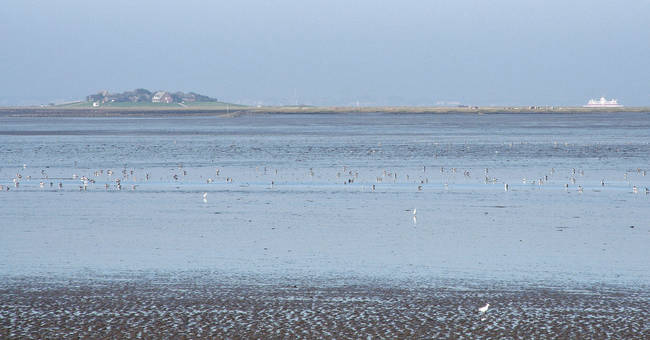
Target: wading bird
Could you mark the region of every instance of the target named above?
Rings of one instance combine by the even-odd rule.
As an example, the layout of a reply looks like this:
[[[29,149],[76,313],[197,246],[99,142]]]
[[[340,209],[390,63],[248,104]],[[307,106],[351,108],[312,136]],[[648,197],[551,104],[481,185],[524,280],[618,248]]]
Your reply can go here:
[[[489,303],[486,303],[486,305],[482,307],[478,308],[479,313],[484,314],[482,313],[486,313],[489,307]]]

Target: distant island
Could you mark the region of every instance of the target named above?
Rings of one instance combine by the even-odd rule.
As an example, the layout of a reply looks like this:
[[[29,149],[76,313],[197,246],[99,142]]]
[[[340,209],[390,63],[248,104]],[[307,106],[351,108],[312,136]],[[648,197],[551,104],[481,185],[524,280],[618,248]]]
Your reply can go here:
[[[0,116],[8,115],[13,116],[119,116],[194,115],[231,117],[246,114],[358,114],[375,113],[398,114],[546,114],[556,113],[569,114],[628,112],[650,113],[650,107],[624,107],[615,100],[590,100],[589,104],[581,106],[545,106],[533,105],[507,106],[488,106],[462,105],[458,103],[446,103],[454,105],[444,106],[317,106],[305,105],[271,106],[256,105],[252,106],[219,101],[218,99],[193,92],[174,92],[162,90],[153,92],[142,87],[134,90],[117,93],[103,91],[86,96],[85,100],[81,100],[59,104],[18,107],[0,107]]]
[[[107,104],[116,103],[139,104],[188,104],[197,102],[212,103],[217,103],[218,99],[192,92],[186,93],[178,91],[179,92],[159,91],[153,92],[142,88],[131,91],[127,91],[119,93],[110,93],[107,91],[101,91],[95,94],[88,95],[85,102],[91,103],[93,107],[98,107]]]

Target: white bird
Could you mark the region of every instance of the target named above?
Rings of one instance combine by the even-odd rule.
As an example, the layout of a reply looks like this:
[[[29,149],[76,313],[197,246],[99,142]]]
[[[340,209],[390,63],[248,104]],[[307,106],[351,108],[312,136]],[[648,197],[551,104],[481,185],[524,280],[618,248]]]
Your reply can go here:
[[[417,210],[415,207],[413,210],[413,215],[415,216],[417,212]]]
[[[483,313],[487,312],[487,311],[489,307],[489,303],[486,303],[486,305],[482,307],[478,308],[479,313],[483,314]]]
[[[203,202],[207,203],[207,192],[204,192],[203,197]]]

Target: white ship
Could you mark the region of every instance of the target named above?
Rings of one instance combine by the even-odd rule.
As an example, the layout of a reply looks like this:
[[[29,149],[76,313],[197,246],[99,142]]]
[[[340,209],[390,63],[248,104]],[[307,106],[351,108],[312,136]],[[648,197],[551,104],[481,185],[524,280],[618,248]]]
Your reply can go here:
[[[621,107],[624,105],[618,104],[618,103],[617,99],[608,100],[603,97],[602,97],[598,100],[594,99],[590,99],[587,104],[582,107]]]

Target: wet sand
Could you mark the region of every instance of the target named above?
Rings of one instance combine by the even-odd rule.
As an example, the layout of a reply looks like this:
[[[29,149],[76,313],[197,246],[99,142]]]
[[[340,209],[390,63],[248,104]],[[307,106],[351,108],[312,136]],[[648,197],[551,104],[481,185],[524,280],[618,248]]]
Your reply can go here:
[[[29,277],[4,279],[0,282],[0,339],[47,338],[330,338],[349,339],[372,338],[599,338],[650,338],[650,324],[647,317],[650,310],[650,295],[647,289],[634,289],[611,286],[596,286],[575,288],[516,285],[512,283],[447,281],[423,286],[357,279],[329,279],[322,281],[311,279],[252,280],[162,276],[145,278],[63,279]],[[489,301],[491,307],[483,316],[476,309]]]

